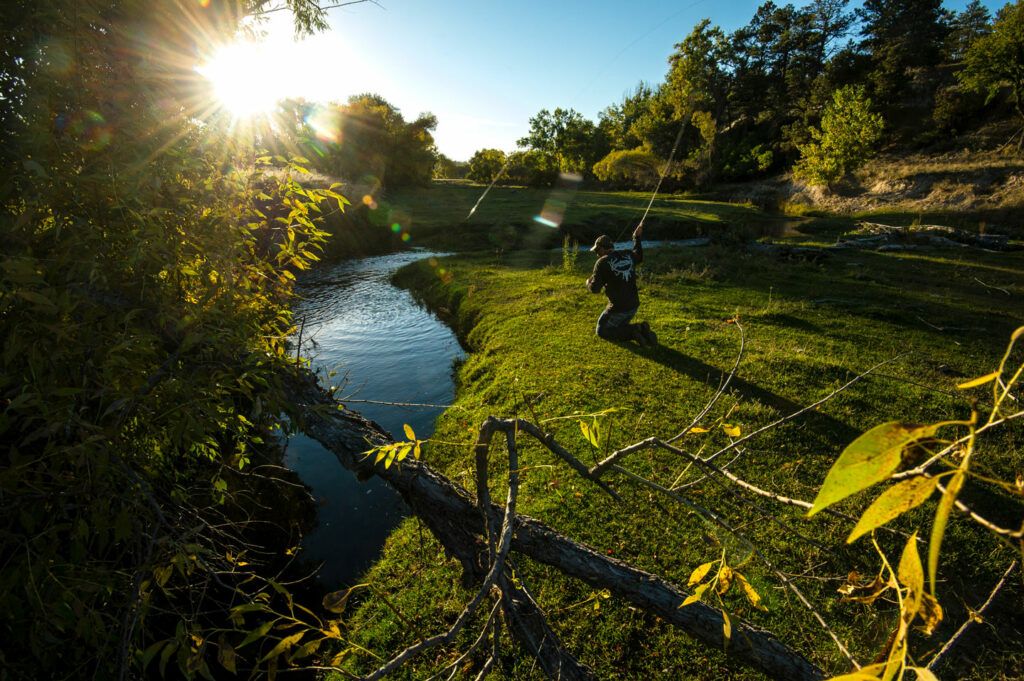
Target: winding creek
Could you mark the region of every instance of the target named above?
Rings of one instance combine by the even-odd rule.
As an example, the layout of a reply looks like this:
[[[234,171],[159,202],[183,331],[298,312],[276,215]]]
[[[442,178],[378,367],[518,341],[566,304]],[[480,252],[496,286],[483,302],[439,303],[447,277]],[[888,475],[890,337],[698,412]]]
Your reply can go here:
[[[446,405],[454,399],[452,364],[465,355],[453,332],[434,315],[420,306],[409,293],[390,284],[391,274],[408,263],[440,254],[418,249],[386,255],[342,261],[305,273],[298,281],[299,300],[294,307],[296,324],[302,324],[303,355],[312,359],[314,368],[335,373],[330,382],[339,386],[342,403],[375,421],[397,437],[402,437],[404,423],[411,426],[419,439],[429,438],[443,406],[399,406],[399,404]],[[335,589],[350,585],[374,562],[388,536],[407,512],[397,493],[376,477],[361,483],[318,443],[300,434],[289,440],[285,462],[310,487],[318,505],[316,526],[303,541],[304,557],[321,565],[319,579],[326,588]],[[644,241],[646,248],[668,245],[703,245],[707,238],[676,241]],[[615,244],[620,248],[630,248],[629,240]],[[589,245],[579,245],[581,251],[589,250]]]
[[[303,321],[303,354],[312,359],[314,367],[337,372],[331,379],[344,403],[400,438],[405,424],[410,424],[419,439],[428,438],[442,407],[395,406],[394,402],[444,406],[453,400],[452,364],[465,356],[453,332],[434,315],[420,307],[408,292],[392,286],[389,277],[404,264],[438,254],[422,251],[412,251],[345,261],[308,272],[298,282],[299,301],[294,307],[296,324]],[[317,525],[303,541],[303,556],[322,565],[319,578],[328,589],[352,584],[376,559],[389,533],[406,514],[402,501],[392,489],[376,477],[361,483],[318,443],[300,434],[289,440],[285,463],[309,486],[318,502]]]

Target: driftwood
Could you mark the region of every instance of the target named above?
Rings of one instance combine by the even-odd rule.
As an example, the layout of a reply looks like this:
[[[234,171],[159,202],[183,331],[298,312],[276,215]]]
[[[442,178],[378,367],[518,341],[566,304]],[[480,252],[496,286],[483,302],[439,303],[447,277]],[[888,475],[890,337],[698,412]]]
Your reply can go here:
[[[972,248],[989,251],[1003,251],[1020,250],[1022,246],[1010,242],[1009,237],[1002,235],[977,234],[942,225],[916,225],[900,227],[862,221],[858,223],[858,229],[841,237],[834,246],[810,247],[752,241],[743,246],[751,254],[766,255],[783,260],[816,262],[835,253],[853,249],[882,251],[910,251],[938,247]],[[1009,294],[1005,289],[997,289]]]
[[[398,491],[414,513],[463,566],[466,584],[483,581],[502,567],[495,562],[497,529],[507,510],[490,502],[485,485],[478,485],[480,494],[476,504],[467,490],[420,462],[408,459],[387,469],[362,454],[370,447],[390,444],[394,440],[377,424],[347,410],[341,410],[329,392],[321,388],[314,375],[306,373],[294,385],[293,398],[304,410],[303,431],[333,452],[343,466],[362,477],[377,474]],[[732,617],[732,637],[724,639],[722,611],[699,602],[679,607],[689,593],[675,584],[562,535],[535,519],[513,513],[510,554],[521,554],[614,595],[666,621],[712,647],[725,650],[727,655],[776,679],[819,681],[826,673],[796,651],[779,641],[771,632]],[[593,679],[595,673],[575,659],[559,642],[542,613],[523,588],[498,577],[505,620],[512,634],[534,654],[545,673],[552,679]],[[504,430],[507,438],[519,433],[531,434],[519,427],[522,423],[490,418],[482,425],[477,448],[478,478],[486,481],[486,461],[491,433]]]

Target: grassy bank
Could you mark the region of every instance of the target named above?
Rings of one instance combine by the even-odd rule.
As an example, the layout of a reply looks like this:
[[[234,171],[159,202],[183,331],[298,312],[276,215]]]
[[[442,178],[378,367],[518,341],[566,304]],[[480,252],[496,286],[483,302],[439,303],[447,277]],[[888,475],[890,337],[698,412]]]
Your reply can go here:
[[[409,244],[460,251],[559,247],[566,233],[581,243],[591,243],[598,234],[606,233],[617,239],[625,239],[642,217],[651,197],[650,193],[577,190],[567,187],[548,189],[495,186],[489,190],[484,186],[462,182],[437,182],[427,188],[390,191],[374,204],[376,219],[398,227],[407,235]],[[677,239],[718,234],[731,229],[743,229],[753,235],[779,234],[787,227],[786,218],[767,215],[752,205],[702,200],[694,196],[659,194],[652,205],[645,223],[649,239]],[[542,216],[559,224],[562,229],[553,229],[537,221]]]
[[[727,442],[724,422],[747,433],[828,394],[877,363],[898,358],[810,414],[759,436],[729,468],[743,479],[779,494],[811,500],[838,452],[859,433],[886,420],[927,422],[968,417],[972,405],[956,384],[994,370],[1012,332],[1024,319],[1024,272],[1018,255],[942,250],[895,253],[849,252],[818,263],[784,262],[716,247],[651,249],[643,269],[641,318],[651,321],[662,347],[646,349],[598,340],[592,331],[604,297],[589,295],[581,285],[593,262],[589,253],[567,272],[557,251],[475,255],[419,263],[400,272],[397,280],[449,317],[470,353],[457,370],[458,403],[441,417],[434,440],[463,444],[428,446],[426,460],[469,489],[473,487],[469,444],[479,423],[488,415],[534,417],[588,464],[601,455],[583,437],[578,422],[606,409],[617,411],[597,418],[611,449],[654,435],[667,439],[684,428],[715,392],[737,358],[742,324],[746,342],[741,365],[726,398],[702,423],[710,432],[688,436],[684,444],[692,453],[707,453]],[[807,521],[800,511],[703,481],[695,470],[665,454],[645,452],[626,461],[627,468],[666,485],[696,482],[683,493],[694,503],[721,514],[800,587],[860,661],[867,663],[884,647],[897,615],[892,602],[842,603],[836,591],[850,571],[876,575],[880,563],[868,540],[843,544],[853,523],[819,516]],[[743,560],[743,546],[687,509],[618,477],[614,484],[625,500],[617,505],[541,448],[524,443],[520,510],[579,540],[685,585],[694,567],[725,555],[732,566]],[[568,647],[603,678],[760,678],[658,621],[539,564],[520,560],[516,566]],[[381,561],[366,578],[392,594],[393,604],[422,631],[438,631],[453,619],[468,597],[458,586],[460,571],[413,520],[393,535]],[[931,640],[914,633],[914,651],[933,651],[981,604],[1013,554],[971,523],[955,517],[942,550],[940,596],[947,618]],[[764,626],[829,670],[846,670],[846,662],[817,623],[756,556],[739,568],[766,602],[768,612],[755,611],[734,589],[723,597],[729,613]],[[1024,599],[1019,580],[998,599],[996,610],[954,654],[948,678],[1011,679],[1024,674],[1020,645]],[[350,630],[361,644],[383,653],[414,641],[416,635],[382,603],[371,598],[354,613]],[[1015,424],[988,443],[980,460],[987,473],[1011,480],[1021,471],[1024,427]],[[1023,515],[1018,501],[973,487],[966,493],[980,512],[1009,523]],[[530,660],[508,651],[503,678],[541,678]],[[423,678],[448,656],[431,657],[408,670],[409,678]],[[894,561],[905,539],[881,532],[878,540]],[[894,524],[928,523],[935,501]],[[857,495],[839,506],[856,514],[878,493]],[[498,481],[502,456],[492,457]]]

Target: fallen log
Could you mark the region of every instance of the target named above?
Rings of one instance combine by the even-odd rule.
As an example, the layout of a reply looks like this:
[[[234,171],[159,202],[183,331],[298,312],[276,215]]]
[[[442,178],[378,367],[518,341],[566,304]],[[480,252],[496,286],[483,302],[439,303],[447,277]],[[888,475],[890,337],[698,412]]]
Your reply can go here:
[[[766,630],[732,617],[732,637],[725,639],[722,612],[699,601],[679,608],[689,592],[661,578],[562,535],[543,523],[523,515],[516,515],[511,551],[553,567],[596,588],[609,590],[613,595],[659,617],[710,646],[725,651],[728,656],[773,678],[791,681],[817,681],[826,677],[822,670]],[[315,376],[306,372],[293,385],[292,398],[302,411],[301,430],[331,450],[343,466],[363,478],[378,474],[399,492],[414,514],[423,521],[451,555],[461,561],[466,581],[480,581],[487,553],[488,520],[474,502],[472,494],[420,461],[408,459],[387,469],[363,454],[372,447],[390,444],[393,440],[380,425],[348,410],[340,409],[330,393],[321,387]],[[510,605],[522,604],[522,611],[507,619],[512,633],[530,650],[535,650],[538,641],[546,642],[537,658],[549,678],[576,679],[594,678],[593,672],[580,663],[558,642],[539,609],[524,595],[509,594],[506,600]],[[493,517],[501,518],[504,509],[488,502]]]

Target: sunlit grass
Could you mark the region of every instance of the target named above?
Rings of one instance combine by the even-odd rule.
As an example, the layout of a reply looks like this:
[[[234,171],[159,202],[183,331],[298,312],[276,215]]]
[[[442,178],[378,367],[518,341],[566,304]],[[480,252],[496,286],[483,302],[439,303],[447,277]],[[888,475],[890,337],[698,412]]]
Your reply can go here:
[[[592,328],[604,298],[590,295],[581,286],[593,260],[581,256],[575,272],[564,272],[559,251],[465,256],[442,263],[455,278],[443,282],[429,262],[409,267],[398,278],[435,306],[447,308],[470,353],[457,370],[458,406],[441,417],[435,437],[467,446],[429,448],[427,460],[472,490],[471,444],[477,426],[487,415],[548,419],[615,408],[612,447],[653,435],[672,436],[698,412],[731,367],[739,347],[739,332],[726,319],[739,316],[747,340],[742,366],[724,403],[705,422],[712,432],[686,440],[691,451],[706,451],[725,442],[722,417],[745,433],[826,394],[880,361],[906,355],[809,416],[758,438],[730,470],[763,488],[810,500],[838,452],[860,432],[889,419],[926,422],[967,416],[970,400],[954,389],[958,381],[990,372],[1024,313],[1024,269],[1014,256],[933,250],[915,256],[851,252],[821,265],[742,255],[727,247],[650,249],[643,269],[641,319],[650,320],[664,345],[651,351],[597,340]],[[684,584],[692,568],[721,554],[713,531],[690,512],[619,479],[615,485],[626,501],[618,506],[538,446],[522,444],[521,511],[603,551]],[[593,607],[591,588],[522,559],[516,566],[568,647],[603,678],[751,679],[760,677],[614,598]],[[835,588],[850,570],[873,575],[877,561],[863,543],[843,546],[850,525],[824,518],[804,520],[802,513],[759,500],[779,518],[835,551],[832,555],[800,541],[716,485],[704,483],[685,492],[696,503],[722,512],[799,584],[858,658],[867,663],[884,645],[894,623],[892,606],[841,604]],[[397,532],[369,578],[388,589],[405,613],[433,632],[442,630],[469,595],[455,587],[460,571],[411,520]],[[966,616],[964,603],[977,607],[1008,561],[1011,552],[958,518],[943,549],[942,572],[946,622],[933,641],[918,638],[912,643],[923,651],[946,639]],[[741,599],[726,600],[734,614],[766,627],[827,669],[842,670],[844,662],[819,627],[755,560],[743,569],[770,608],[768,613],[753,612]],[[971,652],[985,662],[953,671],[972,678],[1013,679],[1017,641],[1007,614],[1024,607],[1018,590],[987,621],[996,630]],[[413,641],[382,603],[370,602],[350,622],[361,643],[381,651]],[[984,455],[991,469],[1010,476],[1022,466],[1021,426],[1013,426]],[[685,462],[647,452],[627,462],[635,472],[669,482],[684,473]],[[584,441],[576,419],[546,423],[559,441],[591,464],[600,454]],[[532,662],[509,649],[500,678],[531,678]],[[1010,296],[984,288],[974,280],[980,267],[1001,273]],[[413,665],[406,677],[423,678],[435,666],[433,658]],[[500,455],[494,455],[493,494],[502,494]],[[840,505],[853,513],[869,499],[863,494]],[[1008,499],[981,499],[983,507],[1005,509]],[[883,547],[896,552],[898,543],[883,536]],[[919,511],[900,523],[927,521]]]

